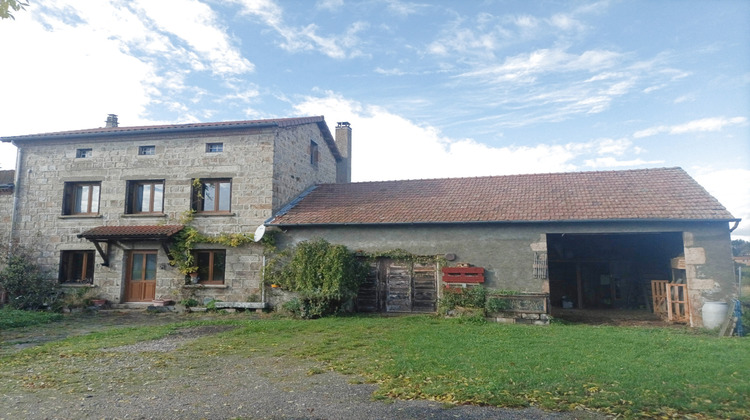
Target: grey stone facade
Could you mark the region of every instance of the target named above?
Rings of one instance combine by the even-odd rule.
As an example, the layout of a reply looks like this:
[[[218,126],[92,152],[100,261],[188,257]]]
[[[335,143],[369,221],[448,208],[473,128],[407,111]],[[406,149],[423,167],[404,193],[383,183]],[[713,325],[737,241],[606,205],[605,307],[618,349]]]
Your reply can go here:
[[[688,294],[690,301],[689,325],[698,327],[702,326],[701,309],[706,301],[726,301],[737,296],[736,282],[734,278],[728,227],[726,222],[702,223],[679,222],[643,223],[612,222],[608,223],[498,223],[454,225],[370,226],[322,226],[318,227],[284,226],[285,235],[280,235],[283,244],[290,244],[321,237],[333,243],[344,244],[350,249],[373,253],[402,249],[416,255],[441,257],[447,254],[455,254],[456,260],[485,268],[486,288],[532,293],[550,293],[550,278],[534,278],[535,252],[548,253],[547,234],[583,235],[612,235],[616,237],[631,235],[671,235],[677,237],[685,257]],[[669,265],[669,260],[662,257],[661,265]]]
[[[63,252],[77,250],[94,251],[94,244],[76,235],[100,226],[159,225],[179,224],[182,216],[192,208],[194,180],[221,179],[231,180],[231,206],[229,212],[196,213],[192,223],[203,234],[238,233],[250,234],[279,208],[314,184],[336,181],[337,167],[344,163],[322,116],[305,118],[261,121],[128,128],[115,126],[100,129],[3,138],[19,148],[18,170],[20,175],[16,188],[18,201],[12,227],[12,239],[34,251],[42,267],[53,272],[60,271]],[[189,292],[199,299],[207,298],[244,302],[261,296],[263,252],[260,243],[228,248],[220,245],[199,244],[196,249],[224,250],[226,254],[224,283],[185,289],[183,275],[170,265],[168,255],[160,245],[152,241],[113,241],[108,246],[109,264],[105,265],[101,256],[96,252],[92,284],[67,285],[71,287],[96,287],[100,296],[116,303],[125,302],[125,278],[128,272],[128,251],[152,250],[157,252],[155,297],[178,299]],[[128,211],[129,185],[136,181],[163,181],[163,212],[134,214]],[[97,210],[89,214],[67,215],[65,209],[66,183],[96,183],[100,186]],[[208,143],[220,143],[223,151],[208,152]],[[11,227],[10,212],[3,211],[4,226]],[[4,196],[0,196],[0,206],[6,211],[7,204]],[[143,146],[155,146],[143,155]],[[312,144],[316,145],[315,157],[311,158]]]

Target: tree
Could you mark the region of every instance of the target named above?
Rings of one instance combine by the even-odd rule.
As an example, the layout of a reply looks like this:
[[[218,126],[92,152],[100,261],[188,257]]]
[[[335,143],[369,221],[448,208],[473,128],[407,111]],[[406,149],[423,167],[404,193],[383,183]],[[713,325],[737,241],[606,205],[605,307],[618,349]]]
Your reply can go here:
[[[15,0],[0,0],[0,19],[7,19],[9,18],[15,20],[12,12],[17,12],[21,10],[25,10],[26,7],[29,6],[29,3],[21,1]]]
[[[750,255],[750,242],[741,239],[731,240],[732,252],[733,256],[737,256]]]

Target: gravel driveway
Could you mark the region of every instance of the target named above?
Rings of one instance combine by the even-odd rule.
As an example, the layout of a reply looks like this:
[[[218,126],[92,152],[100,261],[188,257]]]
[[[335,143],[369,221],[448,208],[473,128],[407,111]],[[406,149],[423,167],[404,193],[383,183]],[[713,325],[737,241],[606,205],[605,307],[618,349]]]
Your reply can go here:
[[[472,406],[445,407],[440,403],[428,401],[373,400],[371,396],[378,385],[361,383],[360,379],[326,370],[324,366],[311,361],[274,357],[262,354],[251,357],[227,356],[213,357],[197,366],[174,350],[194,339],[226,330],[228,326],[205,326],[187,328],[161,339],[116,348],[104,349],[100,361],[80,366],[80,376],[83,382],[92,384],[80,392],[61,392],[58,388],[20,389],[0,396],[0,419],[342,419],[596,419],[605,417],[586,412],[552,413],[532,408],[519,410]],[[150,315],[139,312],[101,311],[83,327],[72,320],[62,324],[65,328],[50,326],[35,329],[24,329],[2,333],[4,353],[36,343],[64,337],[66,332],[79,334],[120,325],[137,325],[160,324],[185,320],[179,316],[171,314]],[[161,364],[143,364],[143,355],[162,355]],[[173,373],[160,376],[161,370]]]

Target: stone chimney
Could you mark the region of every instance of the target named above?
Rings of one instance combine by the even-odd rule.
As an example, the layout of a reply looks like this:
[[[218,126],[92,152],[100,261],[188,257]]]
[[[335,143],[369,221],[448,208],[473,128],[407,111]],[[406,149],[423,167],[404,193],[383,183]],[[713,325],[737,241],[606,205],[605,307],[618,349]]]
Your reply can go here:
[[[118,127],[118,118],[116,114],[108,114],[108,116],[106,122],[105,128],[114,128]]]
[[[348,122],[338,122],[335,132],[335,143],[343,159],[337,164],[337,168],[336,183],[347,183],[351,182],[351,153],[352,133],[350,125]]]

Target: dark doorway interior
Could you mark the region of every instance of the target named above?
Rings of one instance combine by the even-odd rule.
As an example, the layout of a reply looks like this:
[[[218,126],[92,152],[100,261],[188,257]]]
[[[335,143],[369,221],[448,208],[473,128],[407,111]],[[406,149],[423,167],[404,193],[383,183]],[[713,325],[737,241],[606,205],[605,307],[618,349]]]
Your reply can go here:
[[[633,309],[650,307],[650,280],[671,280],[670,259],[681,255],[684,251],[681,231],[662,233],[600,234],[547,234],[547,244],[551,305],[565,308],[590,309]]]

